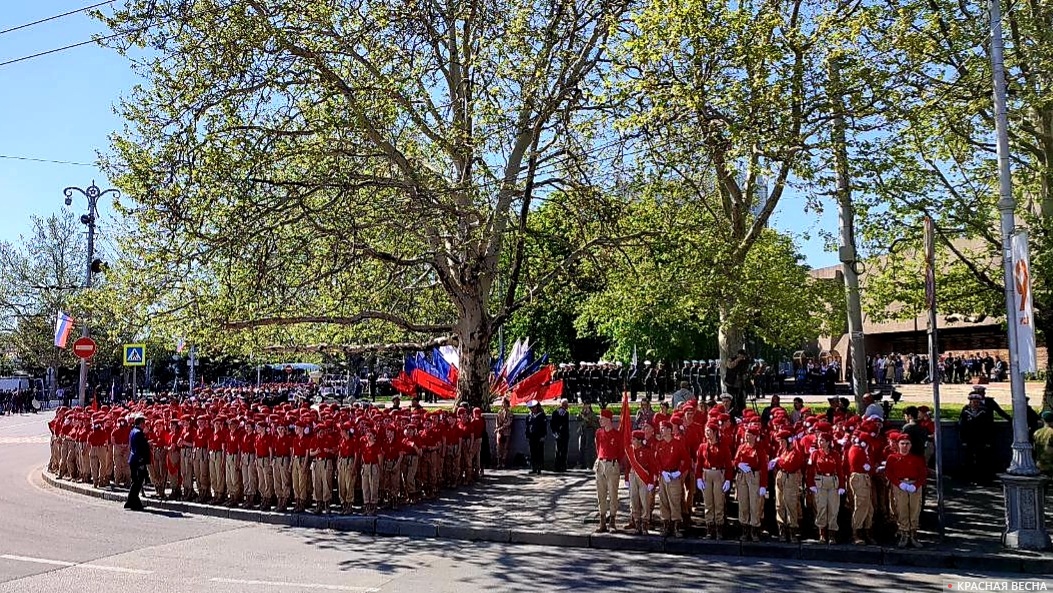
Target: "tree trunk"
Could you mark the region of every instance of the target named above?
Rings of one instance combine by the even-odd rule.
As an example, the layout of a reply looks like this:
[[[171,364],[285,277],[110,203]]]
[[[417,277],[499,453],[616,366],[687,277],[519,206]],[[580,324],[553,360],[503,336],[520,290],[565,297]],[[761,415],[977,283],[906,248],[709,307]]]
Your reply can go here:
[[[726,363],[736,354],[738,350],[744,347],[744,332],[742,327],[738,323],[733,323],[730,319],[731,305],[720,305],[719,313],[718,343],[722,384],[722,391],[724,391],[723,386],[723,380],[726,375]]]
[[[479,407],[485,410],[490,409],[490,395],[489,388],[491,359],[490,344],[493,332],[490,315],[486,312],[484,303],[468,303],[463,308],[463,314],[455,329],[455,333],[459,341],[459,359],[460,365],[457,386],[457,403],[466,402],[472,407]]]

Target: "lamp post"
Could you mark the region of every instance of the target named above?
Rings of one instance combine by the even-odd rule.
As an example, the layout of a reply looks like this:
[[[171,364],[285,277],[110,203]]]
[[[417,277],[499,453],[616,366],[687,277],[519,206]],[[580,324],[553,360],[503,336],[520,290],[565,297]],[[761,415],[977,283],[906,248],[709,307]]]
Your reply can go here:
[[[1015,200],[1012,193],[1009,153],[1005,74],[1000,0],[989,0],[991,38],[990,55],[992,64],[997,156],[998,160],[1000,230],[1002,243],[1009,354],[1009,378],[1012,396],[1013,424],[1012,461],[1003,478],[1006,519],[1005,545],[1011,548],[1043,550],[1049,547],[1050,541],[1044,525],[1044,482],[1033,459],[1026,421],[1026,394],[1019,362],[1017,332],[1018,312],[1014,302],[1012,240],[1015,224]]]
[[[93,281],[93,274],[96,270],[95,257],[95,232],[98,213],[97,207],[99,198],[108,194],[112,194],[116,197],[120,195],[119,191],[115,189],[102,190],[93,182],[88,188],[68,187],[63,190],[66,206],[72,206],[74,192],[80,193],[87,199],[88,207],[87,213],[81,216],[81,222],[88,227],[88,240],[86,274],[84,288],[91,289]],[[80,366],[78,391],[79,405],[86,406],[87,368],[87,359],[81,359]],[[82,331],[82,337],[90,337],[90,328],[85,320]]]

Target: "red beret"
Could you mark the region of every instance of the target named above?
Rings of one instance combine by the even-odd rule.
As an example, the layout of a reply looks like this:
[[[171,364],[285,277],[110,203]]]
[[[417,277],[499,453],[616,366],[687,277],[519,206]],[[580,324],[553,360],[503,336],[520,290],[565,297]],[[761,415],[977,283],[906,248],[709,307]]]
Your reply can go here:
[[[791,431],[787,430],[781,430],[776,434],[776,438],[779,439],[786,439],[790,438],[793,434]]]
[[[633,439],[638,439],[643,440],[645,437],[645,432],[642,430],[634,430],[631,435]]]
[[[612,410],[604,408],[601,412],[600,416],[604,418],[613,419],[614,414]]]

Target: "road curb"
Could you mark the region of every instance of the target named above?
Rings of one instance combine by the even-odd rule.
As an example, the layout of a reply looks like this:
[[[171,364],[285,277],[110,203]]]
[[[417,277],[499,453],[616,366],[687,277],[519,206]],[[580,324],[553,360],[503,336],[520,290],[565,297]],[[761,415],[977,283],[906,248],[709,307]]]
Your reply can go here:
[[[701,557],[760,558],[779,560],[819,561],[844,564],[917,567],[1032,574],[1053,574],[1053,557],[983,554],[933,550],[903,550],[875,546],[857,547],[842,545],[831,546],[811,543],[791,544],[772,542],[741,544],[735,541],[716,542],[700,539],[667,539],[656,536],[639,537],[615,533],[587,535],[478,527],[386,517],[323,515],[264,512],[246,509],[231,509],[211,505],[150,499],[148,506],[168,511],[266,524],[357,533],[378,537],[435,538],[462,541],[540,545],[545,546],[676,554]],[[126,495],[119,491],[100,490],[88,485],[59,480],[47,471],[41,471],[42,478],[46,484],[57,489],[113,502],[123,502]]]

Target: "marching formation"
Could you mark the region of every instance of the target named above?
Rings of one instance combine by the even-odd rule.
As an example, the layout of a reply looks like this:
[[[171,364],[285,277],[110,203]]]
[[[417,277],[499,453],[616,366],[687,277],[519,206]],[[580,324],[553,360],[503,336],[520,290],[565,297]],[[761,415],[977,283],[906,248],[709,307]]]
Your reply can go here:
[[[361,501],[361,513],[372,515],[382,506],[389,508],[435,498],[441,488],[453,488],[473,483],[482,475],[481,447],[486,425],[480,409],[434,410],[372,407],[281,403],[274,405],[218,400],[178,403],[132,403],[128,407],[60,408],[49,425],[52,437],[49,470],[58,477],[91,484],[99,488],[132,485],[135,468],[129,464],[129,443],[133,425],[139,427],[149,444],[147,458],[141,461],[157,498],[301,512],[312,506],[316,513],[329,513],[337,503],[340,513],[348,514]]]
[[[935,428],[924,413],[912,407],[905,409],[906,424],[902,430],[887,430],[879,414],[862,417],[840,407],[821,417],[805,408],[792,416],[785,409],[773,405],[764,417],[749,409],[736,419],[726,403],[703,404],[690,399],[669,415],[642,411],[636,417],[628,448],[613,426],[609,410],[596,437],[597,460],[595,467],[601,521],[599,533],[614,527],[619,506],[617,482],[611,487],[612,476],[621,475],[630,497],[631,518],[624,528],[642,534],[657,526],[652,516],[657,505],[664,536],[683,537],[698,496],[704,508],[705,534],[711,539],[726,538],[728,496],[735,495],[742,541],[759,541],[766,503],[773,492],[778,540],[800,542],[806,514],[815,526],[820,543],[835,543],[842,514],[856,544],[874,543],[874,528],[895,521],[899,547],[920,547],[917,536],[922,496],[927,477],[926,448]]]

